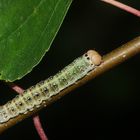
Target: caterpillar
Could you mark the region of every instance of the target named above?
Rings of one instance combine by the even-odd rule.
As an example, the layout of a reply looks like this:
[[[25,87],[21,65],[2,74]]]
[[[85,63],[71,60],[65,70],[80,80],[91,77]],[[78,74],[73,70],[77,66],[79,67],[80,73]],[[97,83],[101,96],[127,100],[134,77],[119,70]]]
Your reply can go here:
[[[29,111],[33,111],[35,108],[39,108],[40,107],[42,103],[46,102],[46,101],[51,99],[52,96],[54,96],[69,86],[73,85],[74,84],[80,79],[87,75],[88,73],[89,72],[98,66],[101,62],[101,57],[97,52],[93,50],[89,50],[89,51],[80,57],[76,59],[70,64],[60,71],[54,76],[49,77],[47,80],[42,81],[26,90],[24,92],[22,95],[18,95],[13,99],[0,107],[0,124],[4,123],[20,114],[25,114]]]

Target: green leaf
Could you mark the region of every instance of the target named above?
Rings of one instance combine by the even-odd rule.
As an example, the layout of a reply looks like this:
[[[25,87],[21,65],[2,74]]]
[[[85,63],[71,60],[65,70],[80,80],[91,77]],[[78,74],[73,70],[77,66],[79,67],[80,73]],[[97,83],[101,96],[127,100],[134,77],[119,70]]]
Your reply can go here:
[[[21,78],[28,73],[39,63],[46,52],[49,48],[53,40],[56,35],[72,1],[73,0],[0,0],[0,80],[13,81]]]

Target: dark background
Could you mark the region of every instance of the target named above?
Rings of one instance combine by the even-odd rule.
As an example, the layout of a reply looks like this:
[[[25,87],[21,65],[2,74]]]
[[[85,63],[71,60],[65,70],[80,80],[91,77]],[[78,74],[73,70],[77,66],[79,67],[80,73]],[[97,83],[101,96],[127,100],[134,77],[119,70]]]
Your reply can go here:
[[[100,76],[78,89],[72,92],[60,100],[40,112],[42,123],[49,140],[63,140],[61,139],[70,140],[79,140],[94,139],[98,140],[111,139],[125,139],[129,138],[134,139],[140,139],[139,133],[134,130],[139,130],[140,126],[140,81],[139,83],[140,75],[140,55],[138,55]],[[71,62],[71,61],[85,52],[89,49],[95,49],[103,55],[132,39],[140,35],[140,19],[137,17],[110,5],[97,0],[75,0],[72,5],[62,25],[60,30],[55,39],[50,50],[46,55],[38,66],[29,74],[22,79],[15,82],[25,88],[26,88],[54,74],[63,67]],[[0,140],[25,140],[29,139],[36,140],[40,140],[33,125],[31,117],[13,127],[0,136]],[[13,98],[16,94],[9,88],[2,83],[0,84],[1,94],[1,104]],[[121,0],[126,3],[140,10],[140,0]]]

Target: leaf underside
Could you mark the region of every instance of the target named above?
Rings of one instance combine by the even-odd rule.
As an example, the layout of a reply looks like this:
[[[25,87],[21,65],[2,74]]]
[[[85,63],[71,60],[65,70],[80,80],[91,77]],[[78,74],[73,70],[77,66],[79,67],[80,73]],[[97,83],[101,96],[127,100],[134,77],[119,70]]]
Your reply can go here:
[[[73,0],[1,0],[0,3],[0,80],[10,81],[14,81],[21,78],[32,70],[41,60],[44,55],[48,50],[53,40],[56,35],[65,16],[72,1]]]

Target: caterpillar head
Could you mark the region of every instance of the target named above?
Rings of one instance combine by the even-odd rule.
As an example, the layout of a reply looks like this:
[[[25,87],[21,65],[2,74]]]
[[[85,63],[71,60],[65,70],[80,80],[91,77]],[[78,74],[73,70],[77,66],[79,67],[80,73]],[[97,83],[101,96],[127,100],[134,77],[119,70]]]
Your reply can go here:
[[[94,50],[90,50],[86,53],[85,57],[86,55],[87,59],[89,59],[91,62],[91,64],[96,65],[96,66],[100,64],[102,60],[102,58],[100,54]]]

